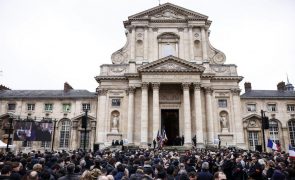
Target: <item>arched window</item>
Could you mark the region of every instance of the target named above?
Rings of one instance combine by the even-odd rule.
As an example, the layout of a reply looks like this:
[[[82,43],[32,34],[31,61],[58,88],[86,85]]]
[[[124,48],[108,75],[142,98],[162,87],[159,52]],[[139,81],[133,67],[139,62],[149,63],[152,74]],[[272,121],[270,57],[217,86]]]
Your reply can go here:
[[[270,139],[274,141],[276,142],[274,143],[279,143],[279,136],[278,131],[279,133],[278,128],[279,130],[278,123],[278,122],[274,120],[270,120],[269,123],[269,129]]]
[[[70,120],[64,120],[61,122],[60,133],[60,145],[59,143],[60,148],[68,148],[69,146],[70,130],[71,124]]]
[[[293,148],[294,146],[295,148],[295,119],[293,119],[289,121],[288,124],[289,131],[290,137],[290,141],[292,142],[290,142]]]
[[[161,34],[156,38],[158,38],[159,48],[159,57],[162,58],[171,55],[178,57],[178,46],[179,36],[176,34],[172,32],[166,32]]]

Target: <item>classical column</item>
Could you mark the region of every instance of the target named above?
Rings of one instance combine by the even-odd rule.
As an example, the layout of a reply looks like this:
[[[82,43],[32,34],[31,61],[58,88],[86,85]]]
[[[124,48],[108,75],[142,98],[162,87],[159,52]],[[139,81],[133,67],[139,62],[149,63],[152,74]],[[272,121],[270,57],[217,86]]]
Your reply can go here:
[[[182,83],[183,90],[183,94],[184,112],[184,137],[185,139],[184,144],[187,145],[191,145],[191,117],[190,102],[190,98],[189,91],[190,83]]]
[[[192,33],[193,26],[189,26],[189,40],[190,54],[190,60],[194,60],[194,45],[193,42],[194,44],[193,37],[193,31]]]
[[[131,42],[130,47],[131,45],[130,59],[133,60],[135,59],[135,26],[131,26],[132,30],[131,31],[131,39],[130,44]]]
[[[211,98],[213,90],[211,87],[207,87],[205,88],[206,100],[206,107],[207,129],[208,132],[207,133],[208,137],[207,138],[208,144],[213,144],[214,136],[213,118],[212,103],[212,102]]]
[[[133,142],[134,125],[134,95],[135,87],[129,87],[128,90],[129,97],[128,100],[128,130],[127,135],[128,143],[132,144]]]
[[[242,132],[243,126],[241,116],[240,109],[241,105],[240,98],[240,89],[238,88],[234,88],[236,89],[231,89],[231,91],[233,98],[233,103],[234,117],[234,121],[236,132],[236,139],[238,144],[243,144],[245,143],[244,138],[244,133]]]
[[[141,85],[142,91],[141,109],[141,144],[143,145],[147,145],[148,141],[148,83],[142,83],[142,87]]]
[[[205,27],[202,27],[201,29],[201,33],[202,41],[201,39],[202,45],[203,60],[204,61],[208,61],[207,45],[206,36],[206,32]]]
[[[144,27],[144,60],[147,60],[148,58],[148,27],[146,27],[148,26]]]
[[[159,111],[160,111],[159,106],[159,89],[160,83],[154,83],[152,84],[153,92],[153,139],[156,139],[158,130],[160,130],[160,126]]]
[[[97,116],[98,122],[98,126],[96,126],[96,143],[104,144],[105,136],[105,128],[106,124],[105,111],[106,107],[107,91],[106,89],[100,89],[98,90],[99,100],[98,111]]]
[[[194,82],[194,97],[195,107],[195,111],[196,123],[195,121],[196,127],[196,131],[197,143],[197,147],[201,147],[200,148],[204,147],[203,127],[203,118],[202,113],[201,98],[201,94],[200,87],[201,89],[201,84],[200,82],[196,82],[195,84]]]
[[[153,56],[154,61],[158,59],[159,59],[158,54],[159,50],[158,49],[158,41],[157,37],[158,33],[157,30],[158,32],[158,28],[154,27],[152,28],[153,32],[153,40],[154,38],[153,42],[154,40],[153,45],[153,49],[154,47],[153,51],[154,57]]]

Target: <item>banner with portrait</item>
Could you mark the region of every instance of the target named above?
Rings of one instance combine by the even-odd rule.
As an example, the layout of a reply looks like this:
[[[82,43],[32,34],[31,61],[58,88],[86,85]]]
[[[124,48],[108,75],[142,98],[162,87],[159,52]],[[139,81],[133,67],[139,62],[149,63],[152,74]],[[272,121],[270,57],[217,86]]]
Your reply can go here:
[[[53,128],[53,123],[51,122],[46,122],[24,121],[16,121],[14,127],[14,141],[51,141]]]

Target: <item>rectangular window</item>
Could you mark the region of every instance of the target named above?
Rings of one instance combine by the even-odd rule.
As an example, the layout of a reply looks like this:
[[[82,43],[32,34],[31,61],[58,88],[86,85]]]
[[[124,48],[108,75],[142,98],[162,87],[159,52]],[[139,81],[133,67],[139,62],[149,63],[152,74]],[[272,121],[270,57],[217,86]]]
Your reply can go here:
[[[226,108],[227,106],[227,100],[223,99],[219,99],[218,102],[218,107],[222,108]]]
[[[32,147],[32,141],[23,141],[22,144],[23,147]]]
[[[267,111],[275,112],[276,110],[276,104],[268,104],[267,109],[269,110]]]
[[[41,141],[41,147],[46,148],[50,148],[51,144],[51,141]]]
[[[14,103],[9,103],[8,106],[8,111],[15,111],[16,107],[16,104]]]
[[[27,104],[27,110],[30,111],[34,111],[35,109],[35,104]]]
[[[48,111],[52,111],[53,109],[53,104],[45,104],[45,109],[43,110]]]
[[[258,132],[256,131],[249,131],[248,133],[248,137],[250,149],[255,151],[257,149],[255,149],[256,147],[254,146],[258,145]]]
[[[86,111],[90,111],[90,107],[91,108],[89,103],[83,103],[82,106],[82,110],[84,111],[88,110]]]
[[[247,104],[247,111],[250,112],[255,112],[256,110],[256,104]]]
[[[120,106],[120,99],[112,99],[112,106]]]
[[[63,112],[70,112],[71,108],[71,104],[63,104]]]
[[[290,112],[294,112],[295,110],[295,104],[288,104],[287,107],[287,111]]]

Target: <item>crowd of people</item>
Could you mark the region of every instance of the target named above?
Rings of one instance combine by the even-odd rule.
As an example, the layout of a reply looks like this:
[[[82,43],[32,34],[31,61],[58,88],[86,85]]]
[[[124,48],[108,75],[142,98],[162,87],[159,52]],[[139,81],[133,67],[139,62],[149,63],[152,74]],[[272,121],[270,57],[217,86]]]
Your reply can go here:
[[[150,180],[154,179],[159,180],[210,180],[215,179],[223,180],[227,179],[240,180],[253,179],[257,180],[270,179],[276,180],[295,179],[295,161],[288,157],[287,153],[283,152],[261,153],[227,148],[223,149],[194,149],[182,152],[153,148],[146,149],[134,148],[126,148],[112,151],[108,149],[100,150],[96,152],[84,152],[81,150],[54,152],[46,152],[42,153],[33,151],[29,153],[24,153],[20,152],[16,154],[10,153],[4,153],[0,154],[0,179],[25,180],[87,180],[121,180]]]

